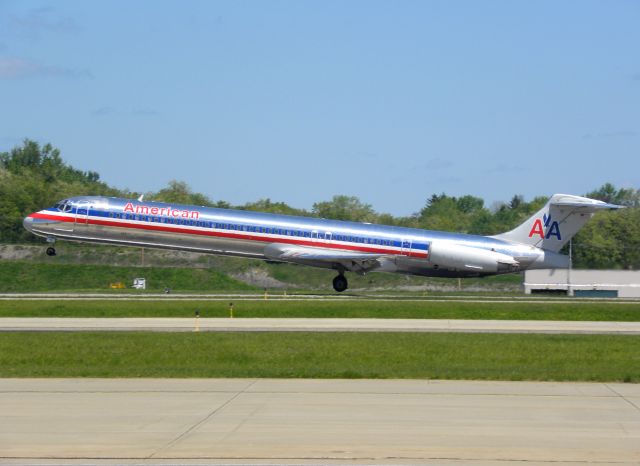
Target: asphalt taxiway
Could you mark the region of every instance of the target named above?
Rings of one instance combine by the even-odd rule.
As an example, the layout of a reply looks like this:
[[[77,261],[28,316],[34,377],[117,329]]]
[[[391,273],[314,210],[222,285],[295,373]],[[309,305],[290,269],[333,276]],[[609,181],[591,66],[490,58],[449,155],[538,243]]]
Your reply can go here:
[[[640,335],[640,322],[541,321],[506,320],[421,319],[323,318],[67,318],[8,317],[0,319],[0,331],[35,331],[58,332],[89,331],[111,331],[218,332],[433,332],[488,333],[602,334]]]
[[[439,464],[449,462],[500,464],[525,460],[536,463],[637,464],[640,460],[640,385],[630,384],[380,380],[167,379],[0,379],[0,463],[25,463],[32,464],[105,461],[116,464],[147,464],[199,462],[212,463],[238,462],[268,464],[298,463]]]

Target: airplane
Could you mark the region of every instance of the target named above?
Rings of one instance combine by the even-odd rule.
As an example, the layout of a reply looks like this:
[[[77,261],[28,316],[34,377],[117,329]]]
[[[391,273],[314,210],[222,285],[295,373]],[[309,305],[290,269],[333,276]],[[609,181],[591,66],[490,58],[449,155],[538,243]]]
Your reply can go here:
[[[62,200],[53,206],[28,215],[23,222],[25,229],[53,244],[57,239],[138,247],[172,249],[293,263],[336,270],[338,274],[333,280],[333,287],[337,293],[348,289],[347,271],[363,275],[370,272],[390,272],[433,277],[475,277],[518,272],[528,269],[569,267],[569,257],[558,252],[598,210],[622,208],[602,201],[572,195],[554,194],[539,211],[513,230],[497,235],[485,236],[363,223],[147,201],[99,196],[81,196]],[[46,250],[47,255],[56,256],[56,249],[51,245]]]

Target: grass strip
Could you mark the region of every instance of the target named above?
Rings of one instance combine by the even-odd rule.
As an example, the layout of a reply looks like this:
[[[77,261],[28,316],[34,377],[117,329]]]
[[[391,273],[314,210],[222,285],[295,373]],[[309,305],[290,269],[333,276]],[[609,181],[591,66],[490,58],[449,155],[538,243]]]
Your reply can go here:
[[[166,288],[175,289],[192,289],[212,291],[254,291],[258,289],[234,279],[218,271],[208,269],[190,268],[125,267],[102,265],[46,264],[24,262],[0,261],[0,292],[6,293],[37,292],[91,290],[110,291],[110,284],[122,282],[125,286],[130,287],[135,277],[145,277],[147,281],[147,292],[162,291]]]
[[[256,273],[258,277],[271,277],[294,289],[305,289],[322,290],[333,293],[331,281],[335,275],[335,271],[291,264],[267,264],[262,261],[240,258],[205,255],[190,256],[186,258],[179,253],[148,249],[145,253],[148,266],[140,267],[141,258],[140,249],[69,243],[65,243],[59,250],[60,254],[54,258],[47,258],[44,254],[45,244],[41,246],[39,259],[35,258],[31,261],[0,261],[0,292],[109,291],[111,283],[123,282],[127,286],[131,286],[133,278],[146,277],[148,291],[161,291],[166,287],[178,292],[205,292],[259,290],[263,289],[231,278],[233,276],[250,276]],[[456,280],[434,277],[430,278],[388,273],[375,273],[364,276],[349,274],[350,289],[390,289],[396,292],[408,286],[423,286],[427,284],[451,291],[458,289],[458,282],[464,290],[471,288],[498,291],[519,291],[522,278],[521,274],[513,274]],[[87,263],[71,263],[67,261],[81,261]]]
[[[401,333],[203,333],[181,334],[149,333],[43,333],[21,332],[0,334],[0,377],[258,377],[281,378],[392,378],[569,381],[607,381],[640,382],[640,336],[584,335],[423,334]]]
[[[273,300],[241,301],[235,300],[234,305],[234,317],[322,318],[382,318],[532,320],[599,321],[640,321],[640,303],[626,304],[607,302],[520,303],[516,302],[468,303],[451,301],[443,302],[421,301],[277,301]],[[110,301],[106,300],[58,301],[32,301],[12,300],[0,302],[0,317],[192,317],[197,309],[202,317],[229,317],[229,301]]]

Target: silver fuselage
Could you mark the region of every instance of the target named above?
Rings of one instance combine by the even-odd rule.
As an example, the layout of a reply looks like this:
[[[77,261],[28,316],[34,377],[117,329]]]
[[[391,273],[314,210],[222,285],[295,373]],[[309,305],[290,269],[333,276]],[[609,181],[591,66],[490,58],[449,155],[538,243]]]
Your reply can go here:
[[[499,271],[494,273],[512,272],[529,268],[566,267],[566,256],[546,251],[529,245],[510,242],[491,237],[370,224],[246,211],[214,208],[106,197],[84,196],[69,199],[60,204],[29,215],[24,221],[25,228],[37,235],[53,240],[58,239],[85,242],[118,244],[127,246],[183,250],[270,260],[265,251],[270,245],[290,245],[316,249],[320,251],[345,251],[383,255],[377,271],[395,272],[427,276],[458,277],[491,275],[482,271],[440,266],[430,261],[430,251],[433,244],[445,244],[491,251],[513,257],[519,264],[518,268]],[[335,269],[340,268],[329,261],[305,260],[306,265]]]

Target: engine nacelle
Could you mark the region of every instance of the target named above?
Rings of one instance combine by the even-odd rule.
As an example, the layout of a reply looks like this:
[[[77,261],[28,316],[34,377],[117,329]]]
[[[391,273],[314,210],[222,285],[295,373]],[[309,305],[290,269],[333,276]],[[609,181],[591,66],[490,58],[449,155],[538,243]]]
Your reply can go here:
[[[445,241],[441,242],[436,242],[431,243],[429,250],[429,256],[428,260],[433,264],[434,268],[446,270],[457,270],[482,273],[504,273],[517,271],[519,264],[513,257],[495,251],[459,245]]]

